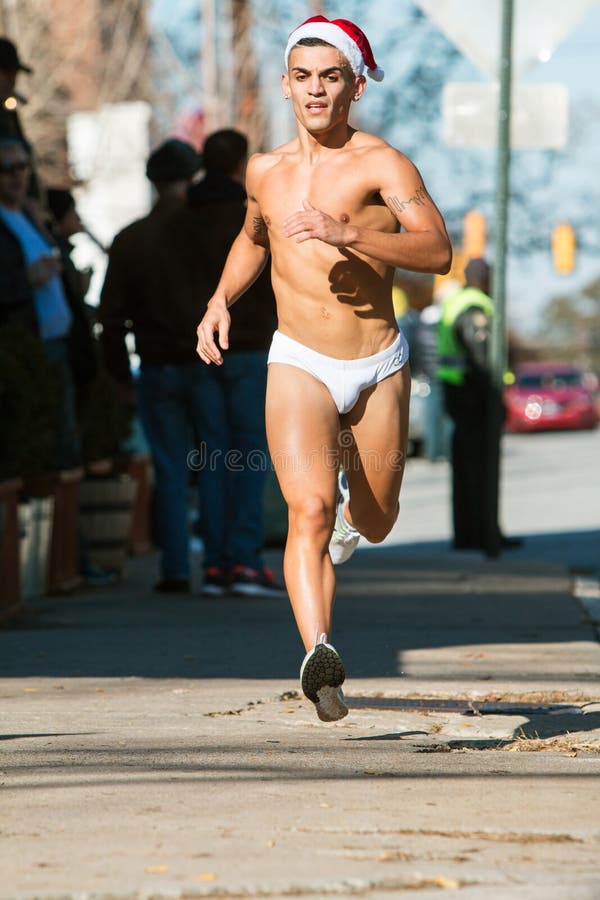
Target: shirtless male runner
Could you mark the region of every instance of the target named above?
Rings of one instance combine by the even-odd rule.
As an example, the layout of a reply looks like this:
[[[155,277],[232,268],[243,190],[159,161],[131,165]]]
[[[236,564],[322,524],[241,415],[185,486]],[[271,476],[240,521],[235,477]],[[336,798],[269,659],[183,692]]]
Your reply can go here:
[[[364,68],[377,82],[383,78],[364,33],[350,21],[314,16],[292,31],[285,51],[286,71],[282,76],[283,96],[293,103],[299,136],[274,151],[252,156],[247,169],[248,206],[245,225],[231,248],[219,285],[198,328],[198,354],[207,363],[221,364],[231,322],[228,309],[256,279],[271,252],[273,286],[277,301],[278,323],[269,356],[266,416],[269,451],[290,514],[284,561],[285,582],[306,654],[300,673],[302,688],[323,721],[333,721],[348,714],[341,689],[345,676],[342,660],[330,642],[335,588],[334,565],[348,559],[362,535],[374,544],[383,540],[396,522],[405,458],[410,387],[407,344],[395,321],[391,296],[394,267],[442,275],[450,269],[451,248],[442,217],[428,194],[420,174],[409,159],[382,140],[348,125],[350,105],[360,100],[366,87]]]

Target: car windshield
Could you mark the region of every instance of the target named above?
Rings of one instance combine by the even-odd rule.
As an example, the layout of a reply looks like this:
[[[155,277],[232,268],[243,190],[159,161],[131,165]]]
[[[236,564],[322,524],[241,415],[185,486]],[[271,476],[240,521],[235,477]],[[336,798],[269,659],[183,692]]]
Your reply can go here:
[[[549,388],[558,389],[580,385],[582,381],[581,373],[574,371],[564,371],[560,372],[530,373],[520,375],[517,380],[520,387],[531,389]]]

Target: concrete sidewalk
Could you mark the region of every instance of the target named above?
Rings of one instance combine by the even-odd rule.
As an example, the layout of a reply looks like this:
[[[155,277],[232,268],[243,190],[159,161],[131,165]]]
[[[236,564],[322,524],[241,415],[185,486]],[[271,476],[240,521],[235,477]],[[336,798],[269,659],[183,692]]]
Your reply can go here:
[[[350,716],[341,722],[323,726],[298,691],[297,672],[302,654],[287,601],[164,597],[153,594],[155,559],[132,560],[123,585],[40,602],[31,618],[0,633],[0,689],[2,716],[2,898],[366,897],[375,900],[396,896],[437,898],[444,889],[468,900],[600,900],[600,819],[596,792],[600,771],[600,651],[593,603],[572,597],[572,577],[562,564],[507,557],[493,563],[468,555],[384,547],[360,551],[340,570],[335,639],[346,663]]]

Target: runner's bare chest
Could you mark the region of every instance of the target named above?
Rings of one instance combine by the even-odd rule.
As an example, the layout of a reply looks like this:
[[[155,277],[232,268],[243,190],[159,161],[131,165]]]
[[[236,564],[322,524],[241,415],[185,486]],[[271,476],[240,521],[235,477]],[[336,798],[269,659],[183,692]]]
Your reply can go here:
[[[262,178],[256,197],[264,220],[270,232],[271,239],[279,235],[283,221],[293,213],[303,209],[303,201],[308,200],[312,206],[342,223],[391,231],[397,230],[397,222],[385,204],[374,183],[373,177],[367,172],[361,171],[358,160],[349,155],[343,163],[322,163],[312,166],[302,163],[283,163],[272,168]]]

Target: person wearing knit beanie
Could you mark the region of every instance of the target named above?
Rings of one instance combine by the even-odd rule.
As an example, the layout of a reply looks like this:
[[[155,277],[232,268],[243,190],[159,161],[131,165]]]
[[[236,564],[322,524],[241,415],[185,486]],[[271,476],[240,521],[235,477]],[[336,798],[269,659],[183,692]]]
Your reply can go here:
[[[165,141],[151,153],[147,161],[146,172],[148,179],[155,184],[166,184],[181,181],[188,181],[200,170],[202,163],[201,157],[190,144],[175,138],[171,138]]]
[[[341,656],[330,641],[336,580],[333,566],[347,561],[362,538],[377,544],[388,535],[397,519],[407,440],[410,379],[407,342],[396,324],[392,300],[393,269],[445,274],[450,270],[451,248],[443,219],[413,161],[381,139],[350,125],[351,106],[363,98],[368,77],[379,83],[385,75],[364,32],[352,21],[316,16],[309,18],[290,33],[284,49],[285,70],[281,78],[283,99],[291,102],[298,136],[271,152],[253,155],[248,164],[245,183],[248,197],[246,221],[227,258],[220,281],[197,330],[199,356],[206,364],[221,365],[228,347],[231,319],[228,308],[245,292],[265,266],[269,253],[279,324],[270,347],[266,413],[270,454],[288,507],[289,528],[284,560],[285,582],[306,654],[300,669],[300,685],[322,721],[334,721],[348,714],[341,687],[346,675]]]

